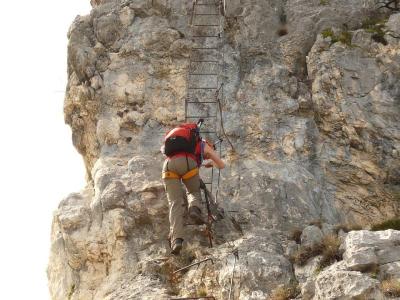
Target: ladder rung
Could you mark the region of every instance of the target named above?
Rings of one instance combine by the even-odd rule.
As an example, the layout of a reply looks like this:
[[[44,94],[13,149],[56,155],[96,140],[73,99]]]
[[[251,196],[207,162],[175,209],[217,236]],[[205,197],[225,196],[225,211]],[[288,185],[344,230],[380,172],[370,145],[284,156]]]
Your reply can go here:
[[[204,76],[216,76],[219,74],[215,73],[202,73],[204,74],[198,73],[189,73],[189,75]]]
[[[201,6],[216,6],[215,3],[197,3],[194,5]]]
[[[221,25],[218,24],[193,24],[193,26],[205,26],[216,27]]]
[[[218,87],[190,87],[187,89],[193,89],[197,90],[198,89],[202,89],[209,90],[218,89]]]

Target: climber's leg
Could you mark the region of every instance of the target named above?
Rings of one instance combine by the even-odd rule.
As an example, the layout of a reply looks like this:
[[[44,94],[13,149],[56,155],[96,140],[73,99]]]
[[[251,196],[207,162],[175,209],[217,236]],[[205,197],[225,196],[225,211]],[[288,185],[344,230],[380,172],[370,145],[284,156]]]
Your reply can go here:
[[[200,179],[199,174],[196,174],[196,175],[188,179],[184,180],[183,181],[187,190],[188,207],[190,208],[195,206],[202,210],[201,192],[200,189]],[[187,162],[186,163],[186,168],[187,172],[197,167],[197,163],[192,159],[189,158]]]
[[[166,178],[164,180],[164,184],[167,195],[169,206],[170,235],[171,243],[172,243],[178,238],[183,238],[184,234],[184,228],[183,230],[184,222],[184,217],[186,210],[184,199],[184,191],[180,179],[176,179]],[[164,165],[163,171],[166,170],[166,162]]]
[[[202,210],[202,206],[200,186],[200,178],[198,174],[191,178],[183,181],[186,187],[187,191],[188,207],[193,207],[195,206]]]
[[[183,180],[184,185],[185,184],[187,191],[188,206],[189,216],[192,222],[199,225],[206,223],[204,218],[205,214],[203,213],[205,210],[202,204],[201,198],[200,183],[200,178],[198,173],[196,175],[188,179]],[[197,163],[190,159],[187,163],[187,170],[191,170],[197,167]]]

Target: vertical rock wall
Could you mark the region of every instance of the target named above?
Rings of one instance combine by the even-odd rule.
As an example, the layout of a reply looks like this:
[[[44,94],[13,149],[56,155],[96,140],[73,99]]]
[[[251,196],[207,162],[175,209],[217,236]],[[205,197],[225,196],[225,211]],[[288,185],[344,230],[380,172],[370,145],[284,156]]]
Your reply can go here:
[[[399,15],[393,15],[387,23],[386,46],[373,40],[372,34],[361,28],[362,22],[377,11],[373,0],[287,1],[236,0],[229,2],[224,26],[225,94],[223,109],[225,129],[236,150],[233,154],[226,145],[223,156],[229,166],[221,173],[220,204],[242,225],[242,234],[225,227],[219,228],[216,248],[208,249],[206,239],[195,229],[188,229],[188,246],[181,258],[168,257],[168,207],[160,176],[163,157],[159,151],[162,136],[168,128],[184,120],[184,104],[189,53],[193,43],[188,37],[191,2],[178,0],[152,0],[101,1],[93,1],[90,15],[76,17],[69,31],[68,62],[69,77],[64,108],[66,121],[72,128],[74,145],[84,158],[89,185],[80,193],[71,194],[62,201],[54,216],[52,231],[52,248],[48,272],[52,299],[167,299],[171,295],[197,293],[200,285],[219,299],[227,299],[233,259],[232,251],[235,247],[242,254],[237,266],[241,283],[240,299],[264,299],[276,286],[296,280],[292,265],[287,256],[288,232],[316,220],[332,224],[343,222],[367,224],[395,216],[398,212],[400,150],[399,121],[400,40]],[[215,256],[215,265],[206,264],[197,270],[190,270],[175,282],[171,272],[183,265],[209,255]],[[339,35],[343,30],[352,34],[350,46],[319,34],[328,27]]]

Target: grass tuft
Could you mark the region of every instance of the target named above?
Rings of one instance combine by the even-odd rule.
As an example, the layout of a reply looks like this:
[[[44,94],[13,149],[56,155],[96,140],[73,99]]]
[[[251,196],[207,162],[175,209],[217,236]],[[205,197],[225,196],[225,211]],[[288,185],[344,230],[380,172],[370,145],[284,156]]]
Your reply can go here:
[[[320,243],[309,246],[301,246],[290,258],[291,262],[301,266],[305,265],[309,259],[317,256],[321,254],[321,259],[318,266],[319,269],[323,269],[336,261],[342,260],[342,254],[339,249],[340,245],[340,239],[335,235],[325,235]]]
[[[385,296],[390,297],[400,297],[400,282],[399,280],[394,278],[390,278],[383,281],[382,281],[381,285],[381,289]]]
[[[352,35],[349,31],[345,30],[341,32],[338,37],[338,41],[348,46],[351,46],[352,36]]]
[[[299,295],[300,291],[299,287],[297,283],[291,283],[277,288],[273,291],[271,296],[270,296],[269,300],[287,300],[295,298]]]
[[[207,294],[207,289],[205,285],[204,284],[200,286],[197,289],[197,296],[200,297],[206,297],[208,293]]]
[[[390,219],[386,221],[372,225],[371,230],[374,231],[386,230],[389,229],[400,230],[400,219],[398,218],[393,218],[395,219]]]
[[[309,259],[315,257],[319,255],[323,252],[322,244],[315,244],[312,246],[300,246],[300,248],[290,257],[290,261],[300,266],[302,266],[306,264]]]
[[[330,28],[326,28],[328,29],[324,29],[321,33],[324,38],[326,38],[330,37],[332,39],[335,35],[332,29]]]
[[[70,300],[72,297],[75,291],[76,287],[76,285],[74,284],[72,284],[69,291],[68,296],[68,300]]]
[[[388,43],[384,37],[386,33],[386,29],[385,23],[386,23],[388,19],[386,18],[369,17],[362,21],[362,28],[366,31],[373,34],[371,37],[374,41],[380,43],[384,45],[387,45]]]
[[[351,46],[352,35],[348,30],[344,30],[339,33],[340,34],[335,34],[331,28],[326,28],[328,29],[324,29],[321,33],[324,38],[328,38],[328,36],[331,40],[331,45],[335,43],[340,42],[348,46]]]
[[[341,243],[340,242],[339,238],[335,235],[325,235],[322,241],[322,257],[320,262],[319,263],[319,268],[323,269],[324,268],[328,266],[337,261],[343,260],[342,259],[342,254],[340,250],[339,249]]]
[[[380,27],[384,27],[386,22],[388,21],[388,18],[370,17],[368,17],[362,21],[362,26],[360,26],[364,29],[368,29],[373,28],[377,26]]]

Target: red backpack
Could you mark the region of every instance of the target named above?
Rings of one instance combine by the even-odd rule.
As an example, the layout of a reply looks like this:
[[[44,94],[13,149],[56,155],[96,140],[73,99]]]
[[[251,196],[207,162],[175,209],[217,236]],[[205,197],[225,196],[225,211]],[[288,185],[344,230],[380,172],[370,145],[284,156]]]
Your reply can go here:
[[[200,140],[200,131],[198,125],[195,123],[187,123],[173,129],[166,134],[164,141],[164,154],[169,157],[182,152],[188,153],[195,154],[196,150],[196,146]]]

